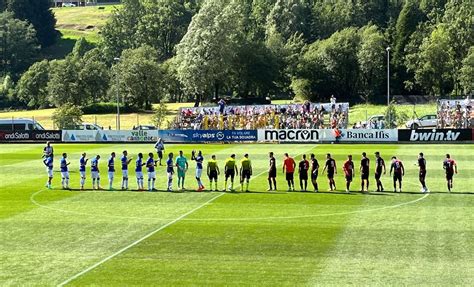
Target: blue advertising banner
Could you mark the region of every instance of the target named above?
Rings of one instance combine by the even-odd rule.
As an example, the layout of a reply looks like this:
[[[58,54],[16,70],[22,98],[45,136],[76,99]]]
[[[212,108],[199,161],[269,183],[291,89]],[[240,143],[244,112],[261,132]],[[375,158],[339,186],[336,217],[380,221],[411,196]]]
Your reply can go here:
[[[160,130],[157,135],[166,142],[180,142],[184,143],[201,142],[245,142],[249,141],[256,142],[258,137],[256,130]]]

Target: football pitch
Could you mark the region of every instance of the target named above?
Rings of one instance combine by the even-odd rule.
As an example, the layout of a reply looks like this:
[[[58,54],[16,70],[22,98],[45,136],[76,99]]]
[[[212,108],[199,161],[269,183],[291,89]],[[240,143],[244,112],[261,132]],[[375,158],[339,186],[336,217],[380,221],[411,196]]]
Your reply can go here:
[[[120,154],[125,148],[135,160],[137,152],[154,152],[153,144],[55,144],[54,190],[45,190],[46,172],[41,157],[43,145],[0,145],[0,286],[35,285],[48,286],[67,285],[74,286],[93,285],[100,286],[153,285],[328,286],[354,285],[359,286],[424,286],[474,285],[474,145],[384,145],[248,144],[224,145],[220,144],[166,145],[166,153],[182,150],[189,159],[193,149],[202,150],[206,160],[215,153],[221,170],[219,189],[224,187],[222,172],[225,159],[234,152],[239,162],[244,153],[249,153],[254,170],[249,193],[197,192],[170,193],[166,192],[79,191],[79,155],[86,151],[89,158],[100,153],[101,186],[107,187],[106,161],[111,151]],[[284,152],[290,153],[298,163],[302,154],[315,153],[320,165],[324,165],[324,154],[331,152],[338,164],[337,192],[326,192],[328,185],[325,174],[318,177],[321,193],[288,192],[281,166]],[[392,180],[388,173],[382,178],[386,192],[365,194],[357,192],[345,194],[342,164],[348,154],[353,154],[356,165],[356,176],[351,190],[360,190],[359,163],[363,151],[371,157],[370,191],[376,187],[373,172],[375,151],[380,151],[389,169],[391,155],[395,155],[404,162],[406,170],[403,193],[393,193]],[[442,161],[449,152],[458,164],[459,174],[455,176],[453,193],[447,193]],[[59,157],[65,151],[69,155],[72,191],[60,191]],[[271,150],[275,153],[277,161],[279,192],[267,192],[268,154]],[[421,194],[416,161],[419,152],[424,152],[427,163],[427,185],[431,193]],[[185,185],[191,190],[197,189],[194,173],[195,163],[191,161]],[[157,169],[157,188],[163,190],[166,186],[165,166]],[[129,184],[132,189],[136,189],[135,174],[131,167]],[[114,187],[120,188],[121,173],[118,169]],[[91,188],[90,169],[88,165],[86,188]],[[120,168],[118,155],[115,167]],[[203,185],[209,186],[206,177]],[[296,173],[297,191],[299,186]]]

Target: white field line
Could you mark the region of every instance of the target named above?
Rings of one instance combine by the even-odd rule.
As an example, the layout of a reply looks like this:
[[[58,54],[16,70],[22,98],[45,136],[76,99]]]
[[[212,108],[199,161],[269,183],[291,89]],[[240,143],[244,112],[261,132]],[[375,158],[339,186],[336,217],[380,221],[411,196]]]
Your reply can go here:
[[[178,217],[164,225],[156,229],[137,240],[133,242],[100,261],[83,270],[57,285],[58,286],[63,286],[94,269],[106,262],[119,255],[148,238],[152,236],[162,230],[175,223],[198,210],[220,197],[226,193],[221,193],[195,208]]]
[[[204,203],[182,215],[153,231],[140,238],[107,257],[76,274],[57,285],[58,287],[63,286],[69,283],[92,270],[96,268],[106,262],[121,254],[127,250],[138,244],[144,240],[152,236],[160,231],[177,222],[205,206],[227,193],[221,193]],[[253,177],[256,178],[267,172],[266,170]],[[238,183],[237,187],[241,185]]]

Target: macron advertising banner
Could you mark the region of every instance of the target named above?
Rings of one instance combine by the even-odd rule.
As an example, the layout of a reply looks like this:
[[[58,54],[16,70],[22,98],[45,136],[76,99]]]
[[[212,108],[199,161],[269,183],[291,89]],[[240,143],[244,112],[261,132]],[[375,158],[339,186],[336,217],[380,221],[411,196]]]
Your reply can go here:
[[[317,142],[396,142],[398,139],[398,131],[395,129],[343,129],[339,130],[339,137],[334,129],[285,129],[283,130],[258,130],[258,140],[261,142],[309,142],[319,143]]]
[[[472,129],[417,129],[415,130],[398,130],[398,136],[400,141],[409,142],[454,142],[473,141]]]

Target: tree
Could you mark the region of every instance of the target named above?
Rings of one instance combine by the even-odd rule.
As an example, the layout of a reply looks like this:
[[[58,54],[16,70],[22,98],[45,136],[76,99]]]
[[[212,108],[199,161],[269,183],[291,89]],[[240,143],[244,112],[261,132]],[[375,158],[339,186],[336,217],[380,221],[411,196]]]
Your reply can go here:
[[[303,57],[298,69],[297,75],[294,80],[299,82],[294,82],[293,86],[298,85],[301,94],[311,94],[311,99],[316,100],[327,100],[333,93],[338,99],[345,100],[354,100],[358,95],[358,87],[360,76],[360,70],[358,56],[357,52],[360,46],[361,38],[359,34],[355,28],[347,28],[339,32],[334,33],[330,38],[321,41],[317,41],[309,46]],[[306,82],[301,80],[306,78]]]
[[[243,37],[242,32],[239,28],[241,25],[242,13],[237,2],[232,2],[233,5],[228,5],[226,0],[217,0],[215,1],[206,1],[197,15],[193,18],[186,34],[180,43],[177,47],[178,78],[188,92],[193,94],[203,96],[214,88],[214,97],[219,97],[219,90],[227,84],[231,78],[236,60],[236,55],[235,51],[241,47]]]
[[[27,69],[37,55],[39,47],[38,47],[33,26],[24,21],[19,20],[14,18],[12,12],[2,12],[0,15],[0,76],[5,76],[6,74],[10,74],[15,77],[18,77],[20,73]]]
[[[360,70],[360,89],[367,101],[374,101],[376,95],[380,95],[385,77],[384,68],[385,70],[385,40],[383,34],[379,31],[377,26],[373,25],[369,25],[360,29],[359,32],[361,39],[361,45],[357,52],[357,56]]]
[[[164,60],[172,57],[174,53],[174,48],[180,41],[186,32],[192,16],[191,12],[185,7],[183,2],[172,0],[162,0],[155,3],[149,4],[145,6],[145,15],[142,17],[137,25],[136,38],[140,45],[147,45],[151,46],[157,50],[160,59]]]
[[[136,49],[128,49],[123,51],[120,62],[113,67],[113,72],[112,89],[109,90],[110,97],[115,97],[118,88],[125,105],[133,107],[150,109],[152,103],[160,99],[162,95],[161,82],[162,84],[162,72],[158,63],[158,56],[155,50],[149,46],[143,46]]]
[[[393,70],[395,75],[393,80],[395,84],[392,86],[399,87],[403,87],[403,83],[414,76],[407,74],[407,69],[405,65],[405,49],[410,40],[411,35],[417,30],[418,25],[426,19],[424,14],[420,9],[418,0],[407,0],[404,4],[396,23],[395,30],[393,51],[392,56]],[[399,89],[397,92],[401,92]]]
[[[50,0],[8,0],[8,9],[13,12],[16,18],[31,23],[37,32],[37,37],[38,41],[42,47],[47,47],[55,43],[58,35],[57,31],[55,30],[56,20],[52,11],[50,8]]]
[[[134,37],[139,20],[143,17],[145,10],[142,1],[132,0],[122,0],[123,5],[121,9],[116,8],[116,9],[103,28],[101,32],[105,54],[109,60],[119,56],[125,49],[132,49],[138,47],[136,38]]]
[[[26,103],[28,107],[33,108],[44,108],[49,106],[47,85],[49,78],[49,63],[47,60],[43,60],[32,65],[22,76],[19,81],[17,85],[17,96],[22,102]]]
[[[284,43],[286,43],[290,37],[296,34],[301,34],[305,40],[310,38],[311,8],[308,0],[277,0],[267,18],[267,35],[278,33],[282,38]]]
[[[53,122],[57,129],[75,129],[77,126],[82,124],[82,116],[83,114],[79,106],[72,105],[63,105],[55,110],[52,116]]]
[[[85,98],[80,91],[80,88],[78,80],[78,62],[71,57],[68,57],[63,60],[55,60],[50,63],[50,70],[49,79],[47,87],[49,99],[56,107],[60,107],[64,105],[69,105],[82,106],[88,103],[89,99]]]
[[[153,125],[154,124],[159,130],[162,126],[165,120],[168,113],[168,110],[166,104],[162,102],[161,101],[152,118]]]
[[[102,56],[103,56],[101,52],[98,48],[96,48],[85,53],[83,57],[79,61],[77,76],[78,86],[84,99],[96,102],[106,99],[110,79],[109,70]]]
[[[460,81],[461,85],[463,88],[463,92],[467,95],[473,95],[474,93],[474,46],[472,47],[471,47],[468,54],[464,60],[462,61],[463,65],[460,71]]]
[[[407,59],[407,65],[409,70],[414,72],[416,82],[421,86],[424,91],[433,95],[442,96],[447,94],[453,89],[453,61],[450,52],[450,45],[448,36],[445,25],[440,25],[431,33],[430,37],[425,38],[419,48],[419,53]]]

